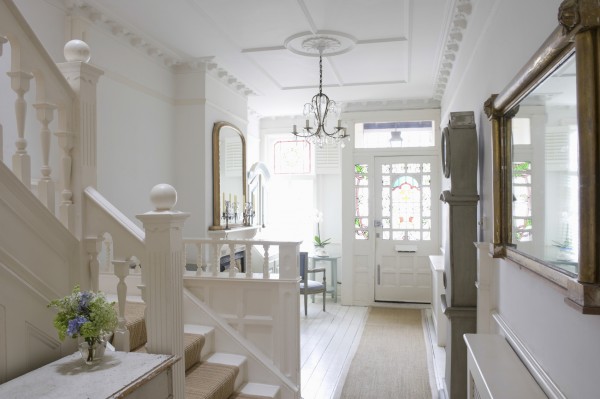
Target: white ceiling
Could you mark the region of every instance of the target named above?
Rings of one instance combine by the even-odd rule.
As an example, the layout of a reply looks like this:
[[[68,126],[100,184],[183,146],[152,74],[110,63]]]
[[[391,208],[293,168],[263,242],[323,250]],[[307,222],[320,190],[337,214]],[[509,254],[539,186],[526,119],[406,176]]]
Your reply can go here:
[[[352,104],[387,103],[436,103],[441,97],[457,51],[471,6],[469,0],[170,0],[78,0],[77,7],[100,13],[105,24],[127,31],[131,41],[148,46],[148,53],[158,54],[173,64],[207,59],[247,95],[250,108],[262,116],[292,115],[301,113],[303,105],[318,91],[319,75],[318,58],[295,54],[284,46],[285,40],[294,35],[305,32],[316,34],[335,30],[355,38],[354,48],[346,53],[323,58],[323,91],[347,109]]]

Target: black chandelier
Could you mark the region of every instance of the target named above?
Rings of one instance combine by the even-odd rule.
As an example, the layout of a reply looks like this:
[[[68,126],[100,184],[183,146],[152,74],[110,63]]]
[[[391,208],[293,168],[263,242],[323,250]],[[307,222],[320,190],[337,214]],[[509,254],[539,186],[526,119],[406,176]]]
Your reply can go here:
[[[341,143],[342,147],[344,146],[342,140],[349,137],[340,119],[337,119],[337,126],[331,126],[330,120],[339,117],[339,110],[335,102],[322,92],[322,54],[329,44],[330,39],[321,37],[317,41],[313,41],[310,45],[319,51],[319,90],[318,94],[314,95],[310,103],[305,103],[303,114],[306,119],[306,124],[299,132],[294,124],[292,133],[298,138],[304,138],[306,141],[314,143],[320,146],[331,143]]]

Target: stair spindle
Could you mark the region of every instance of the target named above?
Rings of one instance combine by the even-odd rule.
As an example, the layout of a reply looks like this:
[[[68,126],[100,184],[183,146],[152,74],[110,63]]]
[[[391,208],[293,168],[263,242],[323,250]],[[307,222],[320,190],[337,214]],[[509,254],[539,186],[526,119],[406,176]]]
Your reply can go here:
[[[197,254],[196,259],[197,268],[196,273],[197,276],[200,276],[202,271],[203,255],[203,247],[202,243],[196,243]]]
[[[213,255],[212,270],[212,274],[213,276],[217,276],[220,270],[220,261],[221,245],[219,244],[214,244],[213,249],[214,247]]]
[[[229,277],[235,277],[237,272],[239,272],[239,269],[237,263],[235,251],[235,244],[230,242],[229,247]]]
[[[25,132],[25,121],[27,104],[24,98],[25,93],[29,91],[30,85],[30,81],[33,77],[32,74],[22,71],[6,72],[11,79],[11,86],[17,95],[15,102],[15,113],[18,137],[15,143],[17,149],[12,159],[12,166],[13,172],[27,188],[31,188],[31,159],[26,149],[27,145],[27,141],[24,136]]]
[[[42,148],[42,162],[41,171],[42,177],[38,184],[38,197],[43,204],[54,214],[55,212],[55,190],[54,183],[50,176],[51,174],[51,168],[49,165],[49,158],[51,141],[51,133],[48,126],[52,121],[54,117],[54,111],[57,107],[55,105],[47,103],[38,103],[32,105],[36,110],[36,115],[38,120],[42,125],[40,133],[40,136]]]
[[[268,244],[263,244],[264,252],[263,271],[263,276],[266,280],[270,277],[269,264],[269,249],[270,245]]]
[[[250,244],[246,244],[245,247],[245,266],[246,270],[245,270],[247,279],[248,278],[252,278],[252,258],[251,260],[252,245]]]
[[[112,262],[114,266],[115,274],[118,277],[119,281],[117,285],[118,309],[118,325],[115,331],[114,341],[114,345],[117,350],[128,352],[130,351],[130,334],[125,325],[126,322],[125,317],[125,306],[126,302],[127,286],[124,280],[129,274],[129,268],[130,260],[113,260]]]

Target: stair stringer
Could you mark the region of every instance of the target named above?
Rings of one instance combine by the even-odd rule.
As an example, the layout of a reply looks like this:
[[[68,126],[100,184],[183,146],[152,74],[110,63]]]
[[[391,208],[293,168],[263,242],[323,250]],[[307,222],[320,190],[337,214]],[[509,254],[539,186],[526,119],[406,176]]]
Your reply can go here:
[[[59,358],[75,350],[74,340],[59,341],[52,321],[57,312],[47,307],[49,301],[69,294],[75,284],[85,283],[86,270],[80,254],[80,242],[63,225],[15,175],[4,163],[0,163],[0,384]]]
[[[280,399],[300,399],[300,387],[295,384],[278,369],[273,364],[272,360],[266,356],[251,342],[245,338],[207,305],[199,299],[189,290],[185,288],[183,289],[183,315],[185,324],[198,324],[199,319],[201,324],[214,327],[214,352],[232,353],[245,356],[247,360],[247,382],[266,384],[280,386]]]

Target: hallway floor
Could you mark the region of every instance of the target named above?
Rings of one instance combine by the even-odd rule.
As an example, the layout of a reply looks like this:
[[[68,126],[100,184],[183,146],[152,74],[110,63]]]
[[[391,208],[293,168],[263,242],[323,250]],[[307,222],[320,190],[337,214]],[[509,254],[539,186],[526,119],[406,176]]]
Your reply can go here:
[[[322,312],[322,302],[317,297],[313,305],[309,300],[308,317],[304,317],[303,304],[301,304],[301,367],[302,395],[303,399],[339,399],[348,369],[361,337],[363,328],[367,318],[368,307],[343,306],[328,299],[326,305],[327,312]],[[431,311],[428,305],[397,305],[384,304],[380,306],[406,306],[424,308],[427,316],[424,324],[429,368],[433,375],[437,392],[432,393],[433,399],[444,399],[443,384],[445,361],[445,351],[435,344],[436,338],[431,317]]]

